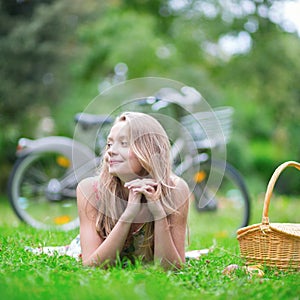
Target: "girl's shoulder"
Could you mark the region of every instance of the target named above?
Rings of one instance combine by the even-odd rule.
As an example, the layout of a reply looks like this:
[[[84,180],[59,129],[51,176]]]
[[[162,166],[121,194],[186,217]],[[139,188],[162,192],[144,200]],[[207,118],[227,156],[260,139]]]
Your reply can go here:
[[[98,177],[94,176],[96,177],[89,177],[84,179],[80,181],[77,187],[77,195],[80,194],[85,198],[91,200],[96,200],[98,192]]]
[[[172,174],[171,177],[171,181],[175,188],[175,190],[182,190],[184,192],[188,192],[189,190],[189,189],[188,185],[184,179],[174,174]]]
[[[174,188],[171,189],[172,197],[174,204],[175,202],[176,207],[181,207],[183,210],[185,206],[188,206],[190,195],[190,190],[188,185],[184,179],[175,175],[172,175],[171,178]]]
[[[171,189],[172,201],[177,213],[173,214],[170,215],[170,222],[172,223],[174,222],[178,224],[179,220],[183,220],[187,217],[189,206],[190,194],[190,190],[188,185],[184,179],[175,175],[172,175],[171,178],[174,188]]]
[[[86,190],[91,190],[91,188],[95,186],[96,187],[98,183],[98,177],[96,176],[92,177],[88,177],[84,179],[79,182],[78,187],[79,188],[85,191]]]

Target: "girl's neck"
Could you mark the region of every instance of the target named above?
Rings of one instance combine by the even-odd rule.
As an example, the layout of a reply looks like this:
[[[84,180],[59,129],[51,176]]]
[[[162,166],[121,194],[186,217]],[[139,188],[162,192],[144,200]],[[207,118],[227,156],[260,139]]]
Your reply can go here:
[[[124,187],[124,182],[121,182],[121,193],[123,197],[121,197],[125,200],[128,200],[129,195],[129,191],[128,189]]]

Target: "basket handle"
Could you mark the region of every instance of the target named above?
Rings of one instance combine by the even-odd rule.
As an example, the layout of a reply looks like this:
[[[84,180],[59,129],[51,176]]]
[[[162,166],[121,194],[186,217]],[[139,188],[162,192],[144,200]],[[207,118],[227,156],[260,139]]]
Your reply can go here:
[[[300,163],[293,161],[287,161],[279,166],[275,171],[272,176],[267,187],[267,190],[265,195],[263,211],[262,220],[262,224],[265,225],[269,225],[269,220],[268,215],[270,200],[272,195],[273,189],[277,180],[279,176],[286,167],[292,166],[300,170]]]

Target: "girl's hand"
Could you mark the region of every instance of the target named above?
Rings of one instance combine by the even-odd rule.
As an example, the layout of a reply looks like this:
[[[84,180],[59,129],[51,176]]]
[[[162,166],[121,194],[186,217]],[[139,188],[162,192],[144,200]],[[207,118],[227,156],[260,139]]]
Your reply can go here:
[[[121,218],[122,221],[128,222],[132,222],[136,216],[137,216],[141,209],[141,200],[142,194],[138,192],[134,191],[134,189],[129,189],[129,194],[127,206]]]
[[[148,202],[149,201],[155,201],[159,198],[157,194],[157,188],[158,184],[152,179],[146,178],[144,179],[136,179],[126,183],[125,184],[124,186],[133,191],[144,195]]]
[[[161,218],[165,216],[165,212],[162,205],[160,200],[160,196],[161,196],[159,191],[157,182],[156,182],[152,179],[147,178],[145,179],[137,179],[126,183],[124,186],[133,191],[144,195],[147,201],[148,208],[149,210],[152,214],[155,220],[156,219]]]

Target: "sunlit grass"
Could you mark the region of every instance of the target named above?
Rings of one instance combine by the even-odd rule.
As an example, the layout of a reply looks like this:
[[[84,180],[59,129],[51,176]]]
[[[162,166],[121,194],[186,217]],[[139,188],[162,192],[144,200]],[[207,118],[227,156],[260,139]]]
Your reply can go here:
[[[265,274],[262,278],[255,276],[251,276],[242,269],[243,263],[239,256],[238,242],[234,236],[211,235],[207,230],[209,224],[201,224],[201,215],[192,210],[189,221],[191,234],[189,249],[199,249],[213,246],[213,251],[203,256],[198,260],[189,260],[181,270],[170,271],[166,272],[156,265],[142,265],[138,262],[134,265],[129,265],[125,268],[120,265],[107,270],[96,268],[85,268],[80,263],[69,257],[64,257],[42,255],[38,256],[24,251],[24,246],[64,245],[75,237],[77,230],[69,232],[62,232],[40,231],[20,223],[8,205],[5,198],[0,198],[0,287],[2,299],[119,299],[282,299],[299,299],[300,289],[300,273],[285,273],[280,271],[264,269]],[[285,197],[276,197],[272,203],[272,219],[279,221],[294,217],[299,205],[299,200]],[[253,209],[253,219],[257,218],[258,223],[262,209],[262,200],[257,199]],[[230,276],[223,274],[224,268],[231,264],[237,264],[241,267]]]

